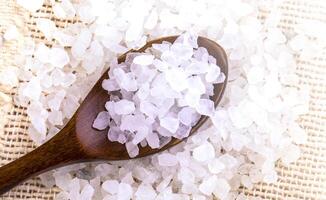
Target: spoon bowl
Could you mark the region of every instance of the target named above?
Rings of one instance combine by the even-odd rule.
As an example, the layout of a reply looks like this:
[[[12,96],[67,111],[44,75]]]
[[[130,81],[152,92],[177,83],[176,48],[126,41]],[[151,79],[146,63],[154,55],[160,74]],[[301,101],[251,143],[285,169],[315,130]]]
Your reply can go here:
[[[52,169],[74,163],[101,160],[106,160],[110,161],[131,159],[129,156],[124,144],[109,141],[107,137],[108,129],[100,131],[93,128],[92,124],[98,113],[104,110],[105,102],[109,100],[109,95],[101,86],[103,80],[108,78],[108,74],[106,71],[92,89],[83,102],[77,111],[64,128],[56,135],[51,139],[31,152],[20,158],[0,168],[0,195],[9,190],[21,182],[31,177]],[[217,64],[226,77],[225,82],[214,85],[214,94],[210,99],[214,101],[215,106],[220,102],[226,86],[228,74],[228,66],[226,54],[222,47],[213,41],[203,37],[198,37],[198,46],[206,48],[209,54],[216,58]],[[173,138],[168,144],[159,149],[152,149],[148,146],[144,147],[139,146],[139,154],[135,158],[147,156],[167,149],[180,143],[182,140]],[[143,52],[154,44],[162,43],[164,41],[172,43],[176,40],[178,36],[170,36],[150,41],[143,47],[137,50],[131,50],[118,58],[119,64],[125,60],[127,53],[134,52]],[[190,135],[196,132],[208,118],[206,116],[202,116],[196,125],[192,127]]]

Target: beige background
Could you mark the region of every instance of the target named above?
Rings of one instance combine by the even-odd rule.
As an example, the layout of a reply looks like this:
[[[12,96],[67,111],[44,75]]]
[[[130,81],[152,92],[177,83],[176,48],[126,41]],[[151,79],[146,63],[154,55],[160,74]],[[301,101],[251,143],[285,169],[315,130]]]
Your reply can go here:
[[[303,156],[295,163],[288,167],[281,166],[278,162],[277,170],[280,176],[277,184],[270,185],[260,184],[255,186],[254,190],[249,191],[245,190],[247,194],[261,197],[264,199],[315,199],[326,200],[326,51],[324,47],[323,51],[318,58],[305,60],[301,59],[297,56],[297,74],[300,76],[300,85],[309,85],[311,88],[310,112],[299,120],[300,125],[306,130],[309,136],[307,144],[302,146]],[[16,91],[0,86],[0,166],[1,166],[29,152],[35,148],[35,144],[31,142],[26,133],[29,122],[24,108],[15,106],[9,101]],[[64,27],[67,23],[72,23],[77,20],[59,20],[54,18],[51,9],[50,5],[44,5],[40,11],[33,15],[31,15],[16,5],[14,0],[0,0],[0,36],[9,24],[15,24],[25,36],[30,35],[37,40],[44,40],[41,34],[36,30],[34,20],[38,17],[48,17],[55,21],[59,27]],[[283,16],[279,25],[287,34],[291,34],[296,23],[302,19],[310,19],[319,20],[326,23],[326,0],[287,0],[279,6]],[[54,199],[55,195],[59,190],[56,188],[46,188],[41,185],[38,178],[34,178],[15,188],[1,197],[0,198],[4,200],[37,199]],[[0,69],[14,66],[14,56],[19,50],[23,44],[23,39],[18,42],[6,42],[3,47],[0,47]],[[260,16],[262,21],[269,12],[261,12]]]

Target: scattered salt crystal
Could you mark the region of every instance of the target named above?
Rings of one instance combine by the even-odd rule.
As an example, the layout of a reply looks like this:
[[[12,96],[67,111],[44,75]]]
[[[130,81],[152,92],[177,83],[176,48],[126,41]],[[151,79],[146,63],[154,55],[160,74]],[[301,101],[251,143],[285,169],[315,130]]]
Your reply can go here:
[[[208,142],[205,143],[197,147],[193,150],[193,155],[194,159],[200,162],[203,162],[208,161],[214,158],[215,156],[215,150],[212,144]]]
[[[150,200],[155,199],[156,195],[157,195],[155,191],[152,187],[151,185],[142,185],[144,184],[140,185],[135,193],[135,196],[137,200]]]
[[[163,153],[157,156],[158,160],[158,161],[161,166],[174,166],[178,164],[178,162],[175,156],[171,154],[167,153]]]
[[[94,194],[95,190],[94,189],[91,185],[87,184],[88,185],[84,186],[82,190],[81,189],[80,198],[82,200],[92,200],[92,198]]]
[[[186,183],[194,183],[195,181],[195,174],[190,170],[188,168],[182,167],[180,170],[179,175],[178,173],[178,178],[181,182],[185,184]]]
[[[104,111],[103,111],[99,113],[93,123],[93,127],[99,130],[103,130],[109,125],[110,117],[108,112]]]
[[[52,7],[55,16],[58,18],[65,18],[66,16],[65,10],[62,8],[61,4],[57,3],[56,2],[53,6],[53,9]]]
[[[214,160],[210,161],[209,165],[208,163],[208,168],[211,173],[216,174],[221,173],[225,168],[225,166],[219,159],[215,158]]]
[[[226,198],[231,188],[230,187],[229,183],[224,179],[219,178],[217,181],[217,183],[213,193],[219,198],[222,199]]]
[[[11,86],[9,87],[14,87],[18,85],[18,72],[17,68],[11,67],[0,71],[0,84],[2,85]]]
[[[6,30],[3,36],[4,39],[8,41],[11,40],[13,40],[18,39],[18,38],[20,34],[16,26],[14,25],[10,25]]]
[[[67,64],[69,63],[69,57],[65,50],[61,48],[51,48],[50,52],[49,53],[49,61],[53,66],[57,67],[62,68]]]
[[[26,9],[31,12],[34,12],[41,8],[44,2],[44,0],[33,0],[26,2],[28,1],[21,0],[17,0],[17,4],[18,4]]]
[[[68,0],[62,0],[61,5],[62,7],[65,12],[65,17],[67,18],[71,18],[75,16],[76,12],[76,11],[72,3]]]
[[[38,18],[36,21],[36,25],[39,30],[43,33],[46,38],[50,40],[51,38],[52,40],[53,34],[56,30],[56,27],[54,22],[49,19],[43,18]]]
[[[253,187],[253,183],[251,181],[249,176],[245,175],[244,175],[242,176],[241,177],[241,182],[243,186],[249,189],[252,189]]]
[[[204,179],[204,181],[199,185],[199,189],[203,194],[207,195],[211,195],[217,186],[218,182],[218,178],[214,175],[214,176]]]
[[[119,186],[119,182],[116,180],[108,180],[102,183],[102,188],[107,192],[111,194],[115,194],[118,193]]]
[[[25,96],[31,99],[32,100],[38,101],[40,97],[42,89],[40,84],[40,80],[38,78],[34,77],[25,85],[25,87],[22,93]]]
[[[128,184],[122,183],[120,183],[118,189],[118,191],[117,196],[119,200],[129,200],[132,196],[133,191],[132,187]]]

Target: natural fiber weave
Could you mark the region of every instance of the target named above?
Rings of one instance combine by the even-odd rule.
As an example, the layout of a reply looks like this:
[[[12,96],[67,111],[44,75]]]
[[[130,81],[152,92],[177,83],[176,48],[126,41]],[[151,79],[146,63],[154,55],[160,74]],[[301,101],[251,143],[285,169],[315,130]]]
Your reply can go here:
[[[287,167],[282,166],[278,163],[277,170],[280,176],[277,184],[270,185],[262,184],[256,185],[253,190],[244,190],[244,192],[250,196],[256,196],[265,199],[315,199],[326,200],[326,51],[326,47],[318,58],[306,60],[301,59],[297,55],[297,73],[300,78],[300,85],[307,85],[311,87],[310,111],[299,120],[300,125],[306,130],[309,136],[307,144],[302,146],[303,154],[301,158],[295,163]],[[15,106],[10,100],[10,96],[13,96],[15,91],[4,87],[0,85],[0,166],[20,157],[36,147],[27,135],[27,129],[29,122],[24,108]],[[6,27],[10,24],[14,24],[24,33],[31,36],[37,41],[41,41],[51,46],[51,41],[45,41],[44,37],[36,28],[34,19],[40,17],[49,18],[54,21],[58,27],[64,27],[70,23],[74,23],[77,19],[63,20],[56,19],[53,14],[50,5],[44,5],[42,9],[35,14],[31,15],[15,4],[15,0],[0,0],[0,33],[2,34]],[[280,9],[283,15],[279,26],[287,33],[291,34],[296,23],[303,19],[312,19],[326,22],[326,0],[287,0],[281,4]],[[56,188],[46,188],[41,185],[38,178],[34,178],[15,188],[0,198],[4,200],[37,199],[54,199],[55,195],[59,190]],[[16,42],[7,42],[0,49],[0,70],[7,67],[13,67],[14,56],[19,50],[23,44],[23,39]],[[260,16],[262,20],[270,13],[262,12]]]

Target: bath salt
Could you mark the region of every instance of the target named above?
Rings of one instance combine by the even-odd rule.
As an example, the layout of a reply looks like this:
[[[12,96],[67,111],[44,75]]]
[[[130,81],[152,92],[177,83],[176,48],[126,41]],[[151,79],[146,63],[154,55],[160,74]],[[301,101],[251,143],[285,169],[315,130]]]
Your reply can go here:
[[[50,0],[54,16],[60,20],[75,21],[57,29],[49,18],[38,18],[36,26],[46,37],[40,41],[21,34],[14,25],[5,27],[2,47],[8,45],[21,38],[27,41],[12,64],[20,67],[9,66],[8,70],[0,70],[1,83],[4,87],[17,88],[17,94],[12,98],[16,105],[26,107],[30,122],[27,134],[39,145],[55,135],[69,121],[92,87],[109,67],[109,78],[102,82],[103,89],[107,91],[109,101],[103,107],[104,116],[99,116],[96,126],[111,140],[124,144],[131,158],[139,155],[140,147],[161,148],[174,138],[183,139],[189,136],[191,128],[196,124],[201,115],[208,115],[210,119],[188,139],[167,151],[149,157],[127,161],[68,166],[49,173],[53,180],[43,179],[51,184],[55,183],[61,191],[56,198],[69,199],[190,199],[199,200],[215,198],[222,199],[246,199],[240,188],[250,188],[259,183],[276,183],[279,178],[274,164],[280,160],[280,165],[289,165],[300,157],[300,145],[308,141],[304,127],[298,127],[298,118],[309,110],[309,90],[295,73],[297,57],[303,58],[316,56],[323,44],[323,38],[316,20],[296,24],[293,35],[283,31],[278,24],[282,18],[278,0],[263,5],[256,0],[250,1],[239,0],[231,3],[227,1],[158,1],[90,1]],[[223,61],[214,59],[209,49],[198,47],[197,34],[216,42],[224,48],[228,58],[228,74],[222,73],[219,64]],[[181,35],[175,43],[165,42],[154,44],[141,54],[129,52],[124,63],[118,63],[116,58],[131,49],[141,48],[147,41],[171,35]],[[224,95],[217,109],[209,99],[214,93],[213,84],[223,83],[227,77],[228,82]],[[17,1],[18,4],[33,13],[42,7],[43,0]],[[261,9],[267,12],[265,19],[257,18]]]
[[[201,115],[211,116],[214,111],[214,102],[209,99],[209,95],[206,94],[206,87],[214,87],[212,82],[217,83],[221,83],[224,81],[216,82],[217,77],[223,74],[217,65],[214,66],[219,74],[214,78],[210,78],[208,81],[195,74],[200,74],[205,75],[207,72],[206,67],[198,68],[195,73],[186,73],[187,68],[197,61],[194,55],[199,55],[198,51],[202,51],[207,52],[206,48],[194,49],[197,45],[197,36],[186,33],[179,36],[173,44],[167,43],[157,44],[152,48],[147,49],[144,53],[127,53],[125,62],[117,64],[108,71],[109,79],[105,79],[102,83],[102,87],[109,92],[120,92],[122,97],[113,102],[111,101],[107,102],[107,106],[108,113],[112,116],[107,118],[106,124],[108,127],[111,118],[115,118],[114,123],[109,128],[115,131],[109,131],[108,136],[109,139],[128,145],[128,152],[132,153],[132,157],[135,157],[138,150],[135,145],[143,143],[155,148],[161,147],[162,140],[162,136],[170,139],[173,137],[180,139],[184,138],[188,136],[192,126],[196,124]],[[186,98],[187,92],[193,93],[199,98],[197,102],[190,103],[183,105],[178,104],[178,101]],[[104,129],[104,119],[100,112],[94,122],[93,127],[100,130]],[[209,145],[208,149],[202,148],[199,152],[205,154],[209,159],[214,156]],[[209,65],[208,59],[200,61],[203,66]],[[164,163],[168,166],[172,164],[165,160],[160,163]],[[157,48],[161,53],[152,54]],[[181,61],[172,61],[173,56]],[[171,66],[162,70],[162,66],[170,66]],[[192,41],[187,40],[187,37],[191,37]],[[123,136],[119,136],[119,130]],[[177,65],[170,65],[172,62]],[[206,150],[211,151],[206,154]]]

